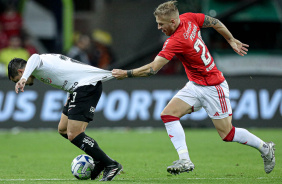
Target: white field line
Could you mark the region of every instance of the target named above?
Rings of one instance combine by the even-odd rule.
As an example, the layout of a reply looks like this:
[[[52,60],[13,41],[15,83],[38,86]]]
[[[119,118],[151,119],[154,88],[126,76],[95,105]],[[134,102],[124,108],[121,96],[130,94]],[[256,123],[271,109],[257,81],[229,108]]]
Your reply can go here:
[[[67,181],[78,180],[76,179],[65,179],[51,178],[47,178],[29,179],[1,179],[0,177],[0,181]],[[185,178],[188,180],[225,180],[244,179],[248,179],[248,178]],[[141,180],[172,180],[182,179],[184,178],[145,178]],[[257,177],[259,178],[254,178],[259,180],[264,179],[277,179],[281,177]],[[118,178],[117,180],[119,180]]]
[[[185,178],[188,180],[208,180],[206,179],[210,180],[214,180],[212,179],[217,180],[228,180],[233,179],[231,180],[236,179],[253,179],[251,178]],[[270,179],[267,177],[261,177],[257,178],[254,178],[259,180],[262,179]],[[281,177],[271,177],[271,179],[279,178]]]
[[[65,179],[51,178],[46,178],[32,179],[1,179],[0,177],[0,181],[65,181],[78,180],[74,178],[75,179]]]

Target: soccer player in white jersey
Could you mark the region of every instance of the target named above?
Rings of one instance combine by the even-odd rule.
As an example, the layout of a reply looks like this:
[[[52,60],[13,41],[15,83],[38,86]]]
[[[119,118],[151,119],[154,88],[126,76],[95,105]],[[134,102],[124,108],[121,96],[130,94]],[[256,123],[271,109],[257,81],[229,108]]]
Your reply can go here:
[[[127,77],[147,77],[155,74],[167,63],[175,56],[181,61],[185,69],[189,82],[172,99],[161,113],[161,118],[165,125],[168,134],[179,156],[179,160],[173,162],[173,165],[167,167],[168,172],[174,174],[191,171],[194,169],[194,165],[190,159],[186,143],[184,131],[179,121],[182,116],[198,110],[203,107],[206,111],[211,119],[220,136],[224,141],[231,142],[236,142],[254,147],[260,152],[264,162],[264,169],[266,173],[270,173],[273,169],[275,165],[274,146],[273,142],[266,143],[245,129],[232,126],[232,111],[229,98],[229,87],[223,75],[217,68],[212,57],[201,36],[200,29],[203,28],[212,27],[226,39],[235,52],[242,56],[248,53],[247,45],[242,43],[233,37],[229,31],[219,20],[200,13],[185,13],[180,15],[176,5],[176,1],[168,1],[158,6],[154,13],[158,27],[163,33],[170,37],[164,43],[163,48],[155,58],[153,62],[136,69],[131,70],[127,70],[114,69],[112,72],[114,77],[118,79],[123,79]]]
[[[58,127],[58,132],[76,146],[92,157],[95,162],[95,166],[90,178],[94,180],[99,177],[104,170],[103,178],[100,181],[111,181],[122,169],[122,165],[105,154],[94,139],[85,134],[85,130],[89,122],[93,120],[94,112],[102,92],[102,82],[106,81],[113,78],[110,71],[104,70],[81,63],[80,62],[59,54],[34,54],[26,61],[19,58],[15,58],[11,60],[8,66],[8,78],[16,83],[15,88],[17,94],[19,91],[24,92],[25,85],[33,85],[33,81],[35,78],[56,88],[62,89],[70,94],[64,107]]]

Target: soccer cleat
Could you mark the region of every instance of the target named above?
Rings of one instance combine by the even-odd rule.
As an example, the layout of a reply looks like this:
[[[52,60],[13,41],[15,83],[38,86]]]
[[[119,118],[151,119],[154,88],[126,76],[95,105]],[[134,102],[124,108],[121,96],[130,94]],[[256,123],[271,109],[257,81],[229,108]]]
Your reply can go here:
[[[174,160],[173,165],[167,167],[167,171],[171,174],[176,174],[174,175],[179,174],[185,172],[193,171],[193,170],[195,167],[193,163],[189,160],[183,159],[179,160],[175,161]]]
[[[114,165],[107,166],[105,167],[103,177],[100,181],[112,181],[116,175],[120,173],[123,168],[122,165],[115,161],[113,164]]]
[[[262,159],[263,157],[264,165],[264,169],[267,174],[268,174],[274,169],[275,163],[275,153],[274,155],[275,147],[274,149],[275,144],[272,142],[269,142],[265,143],[269,146],[269,150],[268,154],[265,155],[261,155]]]
[[[94,180],[99,178],[101,174],[105,167],[102,163],[103,162],[94,162],[95,164],[93,171],[91,173],[91,180]]]

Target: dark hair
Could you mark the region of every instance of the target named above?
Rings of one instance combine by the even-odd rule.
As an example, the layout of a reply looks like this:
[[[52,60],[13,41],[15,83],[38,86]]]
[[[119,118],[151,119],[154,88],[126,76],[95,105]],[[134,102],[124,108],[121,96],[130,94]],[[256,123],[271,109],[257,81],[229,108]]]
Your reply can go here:
[[[19,58],[15,58],[11,60],[8,66],[8,77],[10,81],[12,76],[12,78],[13,78],[17,76],[18,74],[18,69],[20,69],[24,68],[27,62],[26,60]]]

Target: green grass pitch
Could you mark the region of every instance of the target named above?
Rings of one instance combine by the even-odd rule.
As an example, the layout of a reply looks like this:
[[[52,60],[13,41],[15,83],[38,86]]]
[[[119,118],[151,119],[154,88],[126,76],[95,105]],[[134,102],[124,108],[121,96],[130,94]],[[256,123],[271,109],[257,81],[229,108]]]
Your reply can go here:
[[[269,174],[265,174],[263,167],[263,161],[258,151],[250,147],[236,143],[226,143],[221,140],[215,129],[185,129],[187,142],[191,158],[195,166],[195,170],[189,173],[185,173],[175,176],[166,172],[166,167],[179,158],[167,135],[166,130],[164,129],[152,130],[125,129],[119,130],[87,130],[85,133],[97,140],[100,146],[109,156],[118,161],[123,165],[124,171],[111,182],[116,183],[138,183],[142,184],[157,183],[162,184],[166,183],[170,184],[187,183],[232,183],[237,184],[242,183],[282,183],[282,168],[281,164],[282,156],[281,157],[282,137],[281,129],[250,129],[248,130],[266,141],[273,141],[276,145],[276,168]],[[92,180],[80,181],[74,178],[71,173],[70,168],[71,162],[75,156],[84,153],[59,135],[55,130],[45,131],[23,131],[16,133],[9,131],[4,131],[0,132],[0,140],[1,144],[0,153],[0,183],[5,183],[9,184],[14,183],[20,184],[24,183],[28,184],[35,183],[50,183],[54,184],[65,183],[69,184],[74,183],[96,183],[100,181],[90,181]]]

